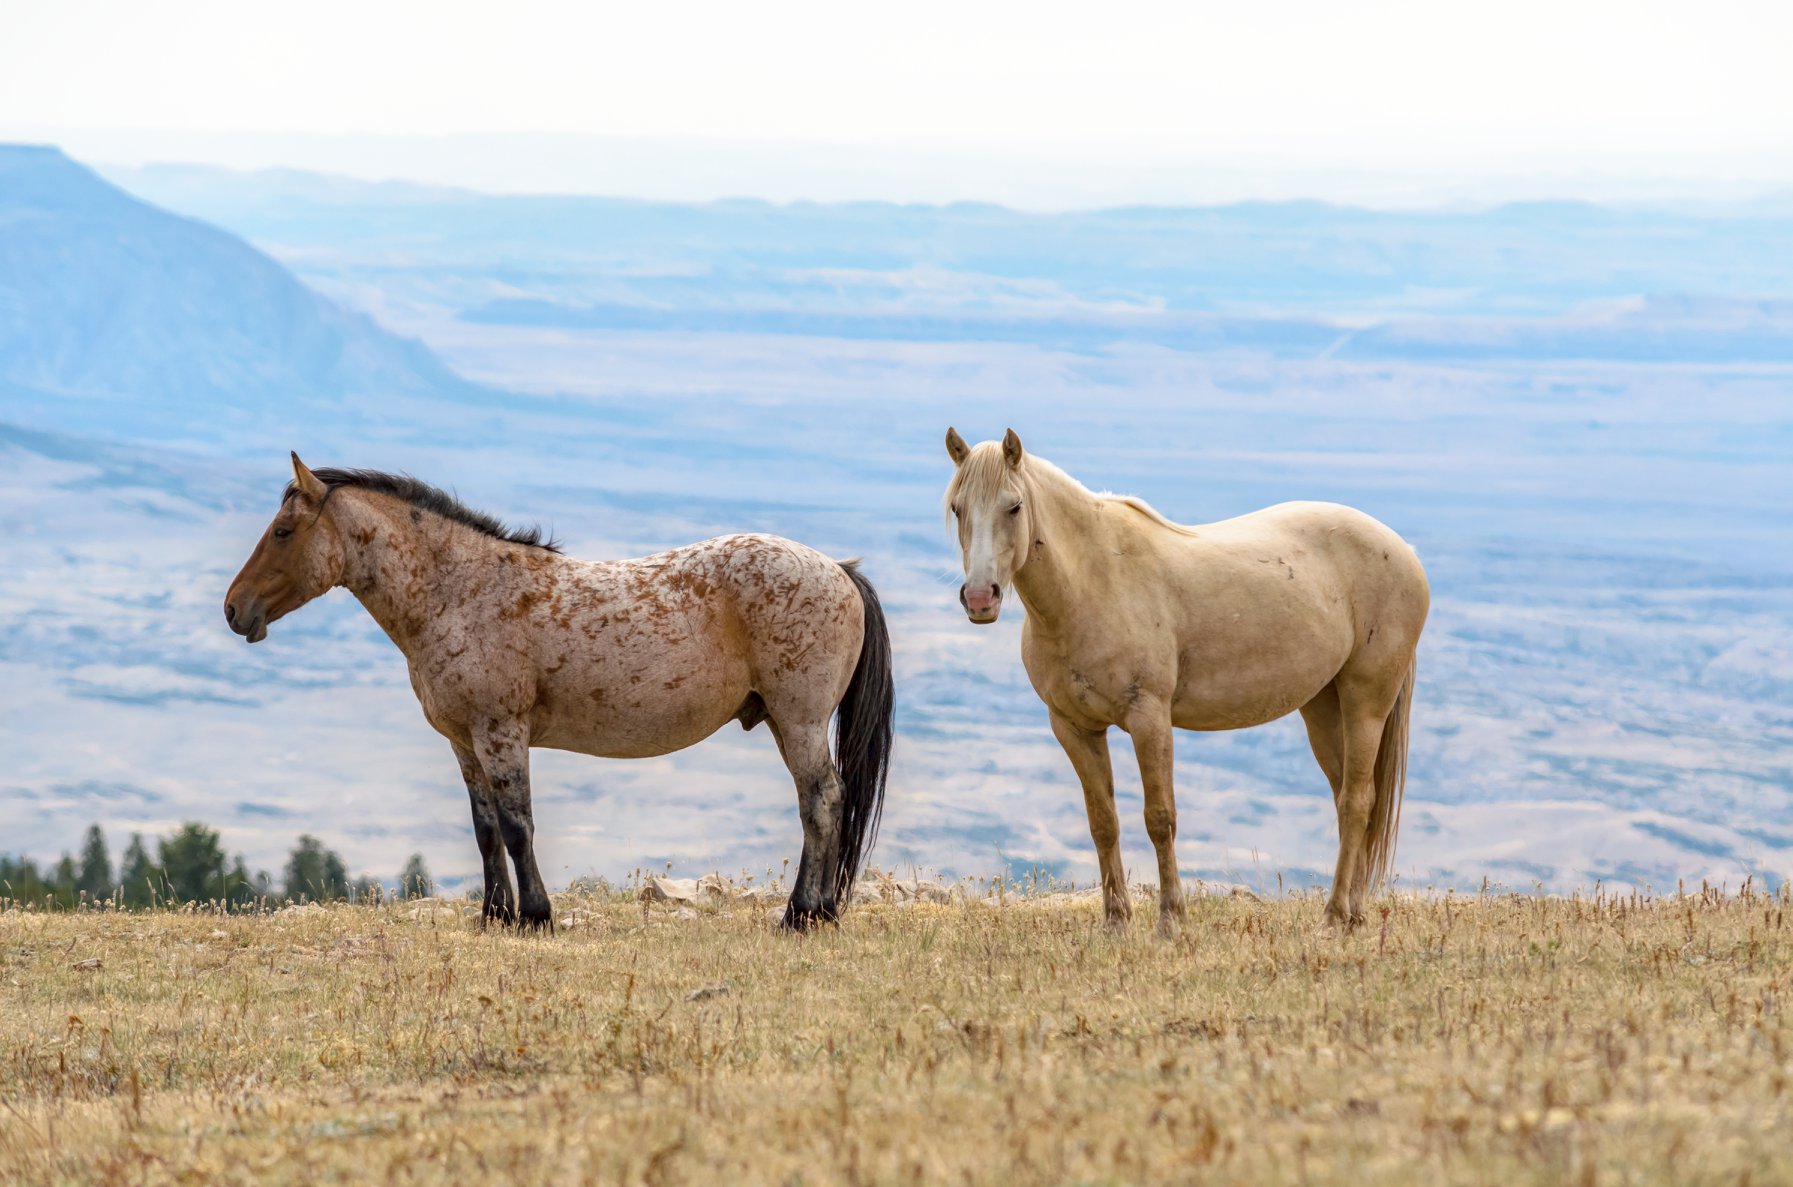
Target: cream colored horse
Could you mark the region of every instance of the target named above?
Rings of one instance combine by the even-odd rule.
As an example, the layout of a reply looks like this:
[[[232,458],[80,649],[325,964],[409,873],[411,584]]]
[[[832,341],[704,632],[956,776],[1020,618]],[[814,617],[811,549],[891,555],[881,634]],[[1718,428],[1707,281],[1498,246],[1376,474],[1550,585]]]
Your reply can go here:
[[[631,561],[593,562],[564,557],[534,530],[514,531],[417,479],[373,471],[309,469],[296,456],[281,506],[226,596],[226,622],[253,644],[266,636],[268,625],[337,585],[351,591],[403,653],[426,720],[452,744],[469,794],[485,880],[484,918],[552,929],[551,904],[534,855],[528,749],[539,746],[610,757],[645,757],[687,748],[734,719],[747,730],[766,720],[797,787],[805,842],[785,924],[797,928],[835,918],[869,849],[881,810],[892,737],[892,684],[888,635],[875,592],[858,570],[791,541],[764,535],[731,535]],[[507,850],[518,877],[515,899],[504,863]],[[828,723],[839,712],[833,756]]]
[[[1393,531],[1361,512],[1331,503],[1288,503],[1218,523],[1189,527],[1172,523],[1137,498],[1094,494],[1050,463],[1025,452],[1015,432],[972,448],[951,428],[945,446],[957,469],[944,498],[956,525],[967,579],[959,596],[973,623],[996,622],[1006,589],[1013,589],[1025,608],[1022,661],[1082,785],[1110,926],[1125,925],[1129,912],[1106,731],[1116,725],[1131,734],[1141,771],[1147,830],[1157,852],[1161,933],[1174,935],[1186,913],[1174,850],[1173,727],[1201,730],[1245,729],[1300,710],[1314,754],[1333,789],[1340,837],[1339,857],[1325,914],[1329,924],[1361,924],[1365,896],[1392,862],[1399,820],[1416,649],[1429,607],[1428,581],[1414,551]]]

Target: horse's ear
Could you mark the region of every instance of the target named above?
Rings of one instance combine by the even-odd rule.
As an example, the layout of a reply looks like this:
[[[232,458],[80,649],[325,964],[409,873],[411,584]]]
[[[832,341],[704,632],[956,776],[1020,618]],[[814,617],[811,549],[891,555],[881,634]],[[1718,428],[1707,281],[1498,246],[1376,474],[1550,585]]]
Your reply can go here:
[[[1004,457],[1011,468],[1018,468],[1024,456],[1022,444],[1017,434],[1010,428],[1006,433],[1002,443]]]
[[[957,432],[956,428],[949,427],[945,439],[946,450],[955,465],[962,465],[970,452],[970,448],[961,435]]]
[[[291,457],[294,474],[294,482],[297,490],[310,498],[322,500],[328,492],[326,486],[300,459],[296,452],[292,452]]]

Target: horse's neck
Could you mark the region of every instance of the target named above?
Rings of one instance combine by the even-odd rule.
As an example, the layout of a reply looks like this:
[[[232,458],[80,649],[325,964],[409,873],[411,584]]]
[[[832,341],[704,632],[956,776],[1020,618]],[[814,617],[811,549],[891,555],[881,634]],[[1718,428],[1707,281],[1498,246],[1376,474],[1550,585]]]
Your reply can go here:
[[[414,518],[409,509],[391,497],[337,491],[330,504],[345,554],[341,584],[350,591],[401,650],[409,654],[423,626],[450,610],[467,582],[455,579],[452,571],[467,564],[465,534],[448,521],[427,511]]]
[[[1076,616],[1089,599],[1100,596],[1110,573],[1106,564],[1113,552],[1105,538],[1109,530],[1096,497],[1072,482],[1049,474],[1029,481],[1033,536],[1026,561],[1013,581],[1031,620],[1049,632]]]

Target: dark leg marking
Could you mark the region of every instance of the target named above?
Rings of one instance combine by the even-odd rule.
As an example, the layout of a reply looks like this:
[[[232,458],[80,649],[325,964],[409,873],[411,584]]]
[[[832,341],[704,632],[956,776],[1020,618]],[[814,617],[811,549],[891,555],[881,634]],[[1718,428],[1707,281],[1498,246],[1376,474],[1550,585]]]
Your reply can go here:
[[[553,931],[552,907],[533,852],[533,825],[527,773],[512,770],[494,779],[494,795],[498,808],[498,822],[504,845],[516,870],[519,904],[517,914],[519,926],[525,930]]]
[[[801,797],[800,812],[804,826],[805,838],[796,884],[785,916],[784,925],[795,930],[806,930],[818,923],[838,923],[840,908],[836,864],[842,804],[842,796],[837,778],[831,770],[808,786]]]
[[[481,768],[471,752],[456,746],[455,750],[469,795],[475,839],[482,859],[484,889],[482,911],[482,923],[495,920],[506,926],[516,921],[515,901],[500,839],[499,818]]]

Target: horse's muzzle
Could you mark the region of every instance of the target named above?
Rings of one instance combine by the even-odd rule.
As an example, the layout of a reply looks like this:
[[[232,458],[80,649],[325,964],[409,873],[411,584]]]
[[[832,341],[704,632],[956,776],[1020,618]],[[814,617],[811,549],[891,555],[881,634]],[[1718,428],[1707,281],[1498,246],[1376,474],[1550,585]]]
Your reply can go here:
[[[982,625],[994,623],[999,618],[1002,592],[1000,585],[995,583],[985,586],[973,587],[967,582],[960,590],[960,601],[972,623]]]
[[[240,612],[235,603],[227,602],[225,606],[225,613],[227,624],[233,632],[245,637],[247,642],[252,644],[264,640],[267,634],[267,621],[265,613],[258,607],[251,612]]]

